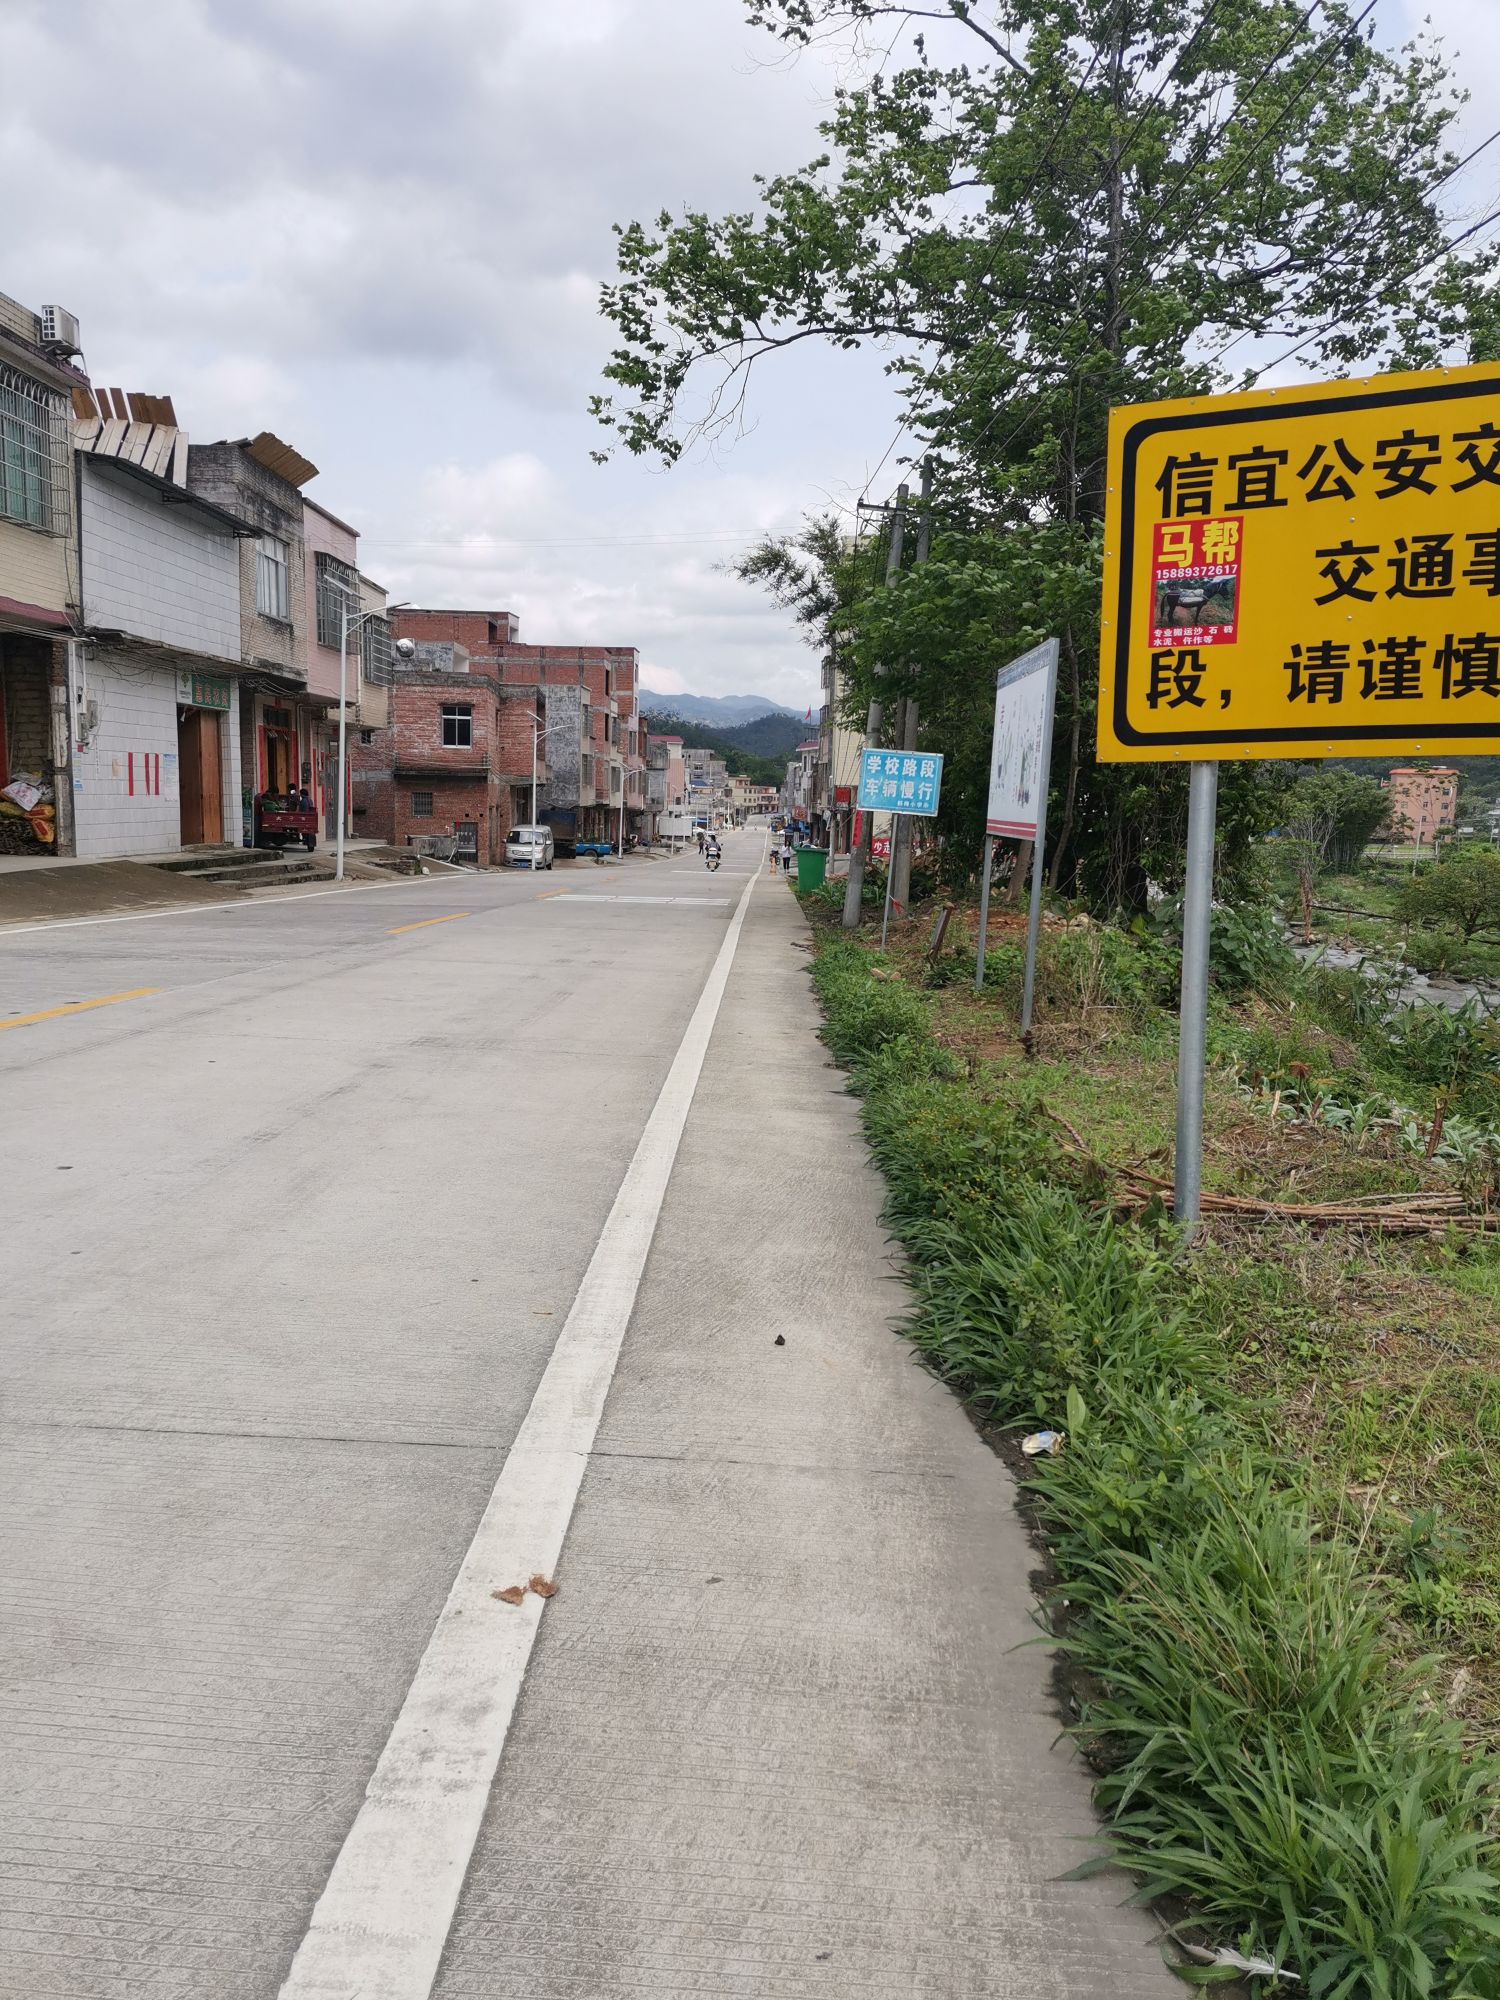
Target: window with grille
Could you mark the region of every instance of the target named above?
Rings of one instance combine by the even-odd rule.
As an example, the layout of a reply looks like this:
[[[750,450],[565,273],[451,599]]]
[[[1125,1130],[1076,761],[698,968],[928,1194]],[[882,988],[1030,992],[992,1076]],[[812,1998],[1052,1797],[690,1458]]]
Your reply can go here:
[[[441,742],[444,747],[472,747],[472,707],[465,705],[450,705],[442,706],[441,717]]]
[[[411,795],[411,815],[413,819],[431,819],[434,815],[434,793],[430,790],[424,791],[413,791]]]
[[[357,574],[351,566],[330,555],[320,552],[316,556],[316,623],[318,644],[338,649],[341,645],[343,613],[347,610],[352,618],[358,611]]]
[[[55,535],[66,531],[68,517],[66,402],[63,396],[9,365],[0,364],[0,516]]]
[[[256,605],[259,614],[285,622],[290,620],[289,555],[287,542],[275,536],[263,533],[257,540],[256,569]]]
[[[383,617],[371,616],[363,623],[361,644],[363,673],[365,680],[374,685],[391,685],[393,680],[394,658],[390,622]]]

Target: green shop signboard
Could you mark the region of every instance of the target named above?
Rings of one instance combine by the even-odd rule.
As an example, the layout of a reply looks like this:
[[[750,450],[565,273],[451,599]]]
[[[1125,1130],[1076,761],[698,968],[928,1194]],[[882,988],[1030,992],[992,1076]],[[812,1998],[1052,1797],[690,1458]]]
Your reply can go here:
[[[179,702],[196,707],[227,712],[231,706],[231,682],[228,676],[179,669],[177,676],[177,697]]]

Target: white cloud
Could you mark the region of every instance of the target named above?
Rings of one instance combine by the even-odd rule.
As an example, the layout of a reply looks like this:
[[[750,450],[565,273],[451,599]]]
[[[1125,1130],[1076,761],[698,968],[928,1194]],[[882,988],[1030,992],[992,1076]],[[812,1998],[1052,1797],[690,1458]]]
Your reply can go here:
[[[595,302],[613,262],[612,224],[687,205],[714,211],[751,202],[753,174],[790,167],[819,150],[814,126],[835,74],[821,55],[790,64],[745,26],[740,0],[568,0],[566,5],[459,0],[153,0],[149,28],[114,0],[12,0],[6,14],[8,71],[58,81],[55,90],[13,100],[0,147],[0,179],[29,193],[10,209],[1,288],[33,304],[60,302],[80,314],[88,363],[101,381],[173,394],[183,424],[198,439],[268,427],[286,436],[323,468],[315,495],[365,531],[364,564],[402,596],[518,609],[531,636],[638,644],[665,686],[701,692],[759,690],[799,706],[815,691],[816,665],[781,613],[714,567],[767,529],[790,526],[829,491],[852,494],[890,439],[895,417],[878,358],[800,354],[763,378],[754,431],[737,449],[662,473],[628,460],[598,471],[588,459],[600,436],[584,410],[610,342]]]
[[[588,459],[600,437],[584,410],[610,342],[595,299],[613,264],[612,224],[690,205],[713,213],[752,202],[752,174],[787,169],[821,150],[814,126],[838,73],[832,51],[792,61],[744,25],[741,0],[158,0],[144,12],[107,0],[9,0],[5,10],[7,71],[39,86],[12,96],[0,142],[0,184],[27,192],[9,206],[0,288],[30,303],[59,302],[80,314],[88,361],[102,382],[169,393],[195,438],[276,429],[320,464],[317,497],[365,531],[364,564],[403,597],[517,609],[530,637],[638,644],[663,691],[762,692],[799,709],[816,696],[816,664],[782,612],[717,568],[759,535],[858,492],[896,429],[881,355],[796,352],[766,366],[752,390],[753,430],[729,452],[696,454],[668,475],[627,459],[599,471]],[[1430,13],[1475,94],[1461,121],[1467,145],[1500,123],[1500,9],[1493,0],[1386,0],[1391,41]],[[1470,220],[1500,203],[1500,145],[1451,191]]]

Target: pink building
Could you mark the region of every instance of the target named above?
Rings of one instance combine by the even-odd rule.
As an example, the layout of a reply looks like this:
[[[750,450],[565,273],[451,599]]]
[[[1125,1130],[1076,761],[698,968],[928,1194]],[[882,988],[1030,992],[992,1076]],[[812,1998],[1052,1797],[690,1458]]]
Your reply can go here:
[[[650,732],[645,739],[647,801],[652,833],[658,833],[664,816],[685,813],[688,808],[688,782],[682,739],[675,735]]]
[[[1396,767],[1383,782],[1389,795],[1392,836],[1398,841],[1421,847],[1452,831],[1456,821],[1459,775],[1454,767],[1434,767],[1424,770],[1411,767]]]

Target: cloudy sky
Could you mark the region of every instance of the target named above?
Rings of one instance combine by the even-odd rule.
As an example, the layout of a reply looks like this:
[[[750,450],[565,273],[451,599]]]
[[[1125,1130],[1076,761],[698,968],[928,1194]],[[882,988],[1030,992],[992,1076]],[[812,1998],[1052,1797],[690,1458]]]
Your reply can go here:
[[[199,440],[271,428],[323,468],[309,493],[362,531],[362,565],[402,599],[518,611],[527,639],[639,645],[650,683],[665,691],[759,692],[798,708],[817,699],[814,663],[774,608],[718,568],[761,531],[793,526],[806,509],[853,501],[893,437],[896,415],[878,356],[795,352],[766,367],[748,436],[663,474],[630,460],[591,464],[599,434],[584,410],[610,343],[595,298],[612,265],[612,223],[690,205],[714,212],[748,203],[751,174],[795,166],[816,150],[814,126],[834,84],[833,54],[787,59],[744,25],[740,0],[139,0],[0,0],[7,73],[35,83],[0,123],[0,183],[27,196],[7,204],[0,288],[32,306],[57,302],[79,314],[88,368],[103,383],[173,395],[181,422]],[[1470,144],[1500,124],[1500,0],[1381,0],[1382,36],[1399,41],[1425,14],[1456,53],[1474,97],[1462,120]],[[1455,214],[1472,221],[1500,203],[1500,146],[1452,191]]]

